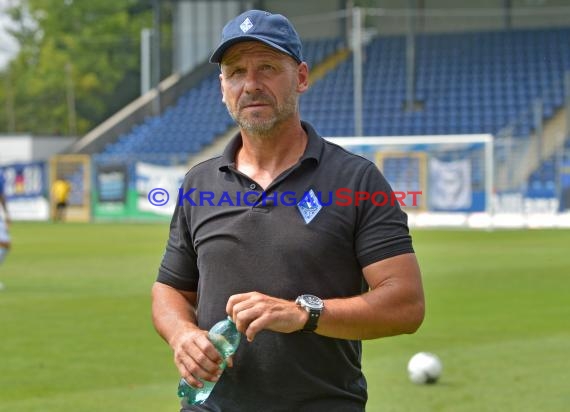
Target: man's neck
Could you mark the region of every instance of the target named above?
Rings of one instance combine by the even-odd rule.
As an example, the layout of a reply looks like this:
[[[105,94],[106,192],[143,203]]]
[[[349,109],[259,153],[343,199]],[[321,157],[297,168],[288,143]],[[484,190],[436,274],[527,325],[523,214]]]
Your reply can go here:
[[[238,151],[236,155],[236,165],[238,170],[253,179],[263,187],[267,188],[272,181],[283,172],[296,164],[305,151],[308,139],[307,135],[297,118],[297,121],[284,124],[277,128],[270,134],[261,136],[249,134],[242,130],[242,146]]]

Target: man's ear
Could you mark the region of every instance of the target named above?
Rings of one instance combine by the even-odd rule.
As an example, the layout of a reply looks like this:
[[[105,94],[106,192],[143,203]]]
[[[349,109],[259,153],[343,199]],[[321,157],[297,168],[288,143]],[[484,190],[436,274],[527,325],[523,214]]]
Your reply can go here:
[[[309,89],[309,70],[308,66],[306,62],[302,62],[298,65],[297,70],[298,82],[297,87],[297,91],[298,93],[302,93]]]

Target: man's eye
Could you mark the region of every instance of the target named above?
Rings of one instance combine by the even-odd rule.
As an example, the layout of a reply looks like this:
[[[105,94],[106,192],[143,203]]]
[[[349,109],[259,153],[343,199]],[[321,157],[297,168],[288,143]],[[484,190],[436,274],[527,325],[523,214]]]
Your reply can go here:
[[[233,76],[242,74],[244,71],[243,69],[239,68],[235,69],[230,71],[230,76]]]

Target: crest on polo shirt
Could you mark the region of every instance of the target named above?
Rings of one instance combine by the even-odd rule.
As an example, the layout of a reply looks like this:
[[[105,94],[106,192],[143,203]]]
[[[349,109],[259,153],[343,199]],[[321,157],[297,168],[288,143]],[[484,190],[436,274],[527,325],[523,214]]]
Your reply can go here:
[[[253,26],[253,24],[249,18],[250,17],[248,17],[241,23],[240,28],[244,34],[245,33],[250,30]]]
[[[316,216],[320,212],[323,207],[320,202],[314,191],[312,190],[307,191],[301,200],[297,205],[298,209],[306,224],[310,223]]]

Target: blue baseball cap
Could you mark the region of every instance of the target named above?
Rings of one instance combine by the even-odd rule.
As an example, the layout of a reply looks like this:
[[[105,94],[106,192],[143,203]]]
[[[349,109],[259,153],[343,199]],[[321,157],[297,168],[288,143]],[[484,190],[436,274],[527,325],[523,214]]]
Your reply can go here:
[[[296,31],[287,18],[280,14],[273,14],[265,11],[257,10],[251,10],[245,12],[228,22],[223,29],[222,34],[221,42],[213,53],[210,58],[210,63],[221,63],[222,57],[226,50],[231,46],[237,43],[245,41],[259,41],[269,46],[294,58],[298,63],[302,62],[302,46],[301,41]]]

